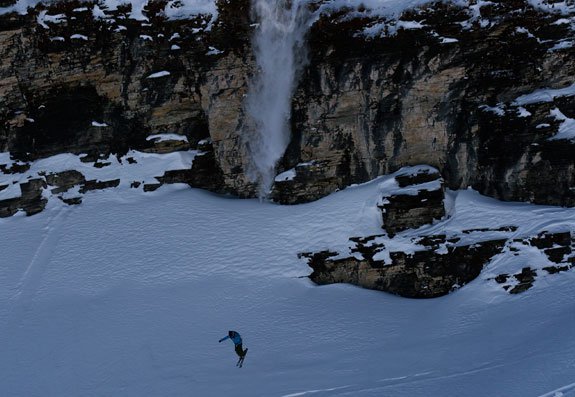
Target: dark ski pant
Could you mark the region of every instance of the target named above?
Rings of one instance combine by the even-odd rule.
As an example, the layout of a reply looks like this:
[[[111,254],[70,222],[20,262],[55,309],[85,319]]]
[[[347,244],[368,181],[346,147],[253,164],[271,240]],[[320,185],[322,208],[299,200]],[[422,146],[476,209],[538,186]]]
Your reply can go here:
[[[235,346],[235,351],[237,355],[241,358],[244,356],[244,351],[242,347],[242,344],[238,344],[236,345]]]

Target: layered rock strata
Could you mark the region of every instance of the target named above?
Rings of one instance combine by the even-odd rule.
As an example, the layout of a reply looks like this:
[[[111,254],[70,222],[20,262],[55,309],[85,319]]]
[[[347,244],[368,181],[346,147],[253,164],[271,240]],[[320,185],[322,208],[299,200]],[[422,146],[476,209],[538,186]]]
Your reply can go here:
[[[458,189],[470,186],[484,194],[501,199],[571,206],[575,205],[575,143],[568,139],[553,139],[565,121],[558,118],[556,109],[569,119],[575,111],[573,93],[521,103],[521,96],[543,88],[565,89],[572,86],[575,69],[573,46],[567,45],[574,35],[570,25],[561,23],[562,15],[540,13],[524,1],[496,1],[475,5],[476,14],[471,18],[469,11],[449,4],[439,4],[405,13],[396,25],[389,21],[349,19],[344,15],[326,16],[314,25],[310,34],[311,66],[306,72],[294,101],[294,142],[299,148],[292,164],[326,160],[323,174],[338,175],[330,189],[341,187],[350,181],[358,182],[397,170],[402,166],[423,163],[433,165],[441,171],[449,188]],[[395,35],[365,35],[365,31],[382,25],[395,30]],[[317,187],[313,179],[308,184]]]
[[[221,8],[217,22],[208,30],[209,17],[202,15],[187,20],[169,20],[162,12],[162,2],[152,3],[143,11],[148,21],[129,19],[129,5],[113,11],[104,11],[104,18],[94,18],[97,4],[92,2],[64,1],[48,5],[39,4],[26,15],[9,14],[0,16],[0,152],[10,152],[13,159],[32,161],[61,153],[86,154],[88,161],[113,154],[121,157],[130,149],[158,153],[184,150],[164,142],[160,146],[145,138],[151,135],[171,133],[186,136],[189,148],[197,149],[199,142],[211,139],[214,154],[218,161],[210,163],[210,173],[219,180],[218,185],[202,184],[217,191],[232,192],[243,196],[250,195],[253,188],[243,174],[244,157],[240,152],[237,131],[251,63],[249,24],[249,2],[235,0],[233,5]],[[236,155],[231,154],[233,145],[239,148]]]
[[[387,264],[382,261],[373,260],[373,253],[377,252],[378,244],[371,245],[369,251],[364,247],[358,248],[364,254],[362,259],[351,257],[339,259],[331,259],[325,252],[311,255],[307,255],[309,259],[308,264],[314,270],[309,279],[318,284],[347,283],[356,285],[366,288],[388,292],[409,298],[431,298],[444,295],[466,284],[478,276],[486,263],[503,248],[505,240],[496,240],[463,246],[452,246],[444,253],[435,252],[432,246],[423,245],[424,250],[417,251],[411,255],[401,252],[394,252],[390,253],[392,264]],[[433,236],[433,240],[441,239],[445,243],[445,236]],[[330,256],[337,256],[337,253],[331,253]]]
[[[468,6],[438,2],[402,13],[398,20],[344,9],[320,15],[308,34],[310,61],[303,73],[292,101],[291,142],[276,171],[291,177],[277,177],[271,198],[288,205],[317,199],[336,190],[392,172],[404,166],[425,163],[436,167],[451,190],[470,187],[495,198],[568,206],[575,205],[575,143],[564,133],[575,116],[573,80],[575,69],[573,15],[541,11],[526,0],[511,1],[471,2]],[[247,198],[255,195],[258,189],[246,174],[247,154],[241,132],[245,121],[243,104],[254,68],[250,39],[254,28],[248,0],[218,1],[219,20],[210,25],[209,16],[202,15],[186,20],[168,20],[163,12],[164,2],[152,2],[142,11],[147,21],[130,20],[130,9],[103,10],[104,17],[94,18],[96,3],[68,1],[36,6],[26,15],[0,14],[0,150],[19,160],[33,160],[64,152],[85,153],[91,158],[122,155],[130,149],[147,150],[154,145],[145,138],[158,133],[174,133],[186,136],[191,149],[197,149],[200,141],[211,138],[212,152],[198,169],[199,177],[185,176],[194,185]],[[546,96],[536,95],[543,88],[549,89]],[[315,9],[322,4],[320,0],[310,5]]]
[[[399,251],[389,253],[389,260],[376,259],[379,252],[385,250],[385,245],[377,241],[380,236],[373,236],[349,239],[353,242],[352,256],[341,255],[337,252],[325,251],[301,254],[308,262],[313,271],[309,277],[314,282],[321,285],[340,283],[346,283],[412,298],[429,298],[441,296],[456,290],[478,277],[483,269],[498,253],[519,251],[517,246],[536,247],[554,264],[553,266],[529,263],[519,272],[514,274],[502,273],[490,279],[512,294],[518,294],[532,288],[538,277],[554,275],[569,271],[575,267],[575,239],[570,232],[556,233],[543,232],[534,237],[519,239],[503,239],[479,241],[472,244],[461,245],[458,238],[450,239],[443,235],[424,236],[416,240],[417,250],[411,254]],[[475,231],[465,230],[461,233],[468,234]],[[511,232],[515,229],[511,227],[505,229]]]
[[[445,216],[444,193],[443,181],[439,173],[435,170],[424,169],[414,174],[399,174],[395,178],[399,186],[398,190],[392,194],[385,195],[380,206],[384,227],[389,236],[392,237],[399,232],[409,229],[415,229],[426,224],[432,223],[435,220],[439,220]]]

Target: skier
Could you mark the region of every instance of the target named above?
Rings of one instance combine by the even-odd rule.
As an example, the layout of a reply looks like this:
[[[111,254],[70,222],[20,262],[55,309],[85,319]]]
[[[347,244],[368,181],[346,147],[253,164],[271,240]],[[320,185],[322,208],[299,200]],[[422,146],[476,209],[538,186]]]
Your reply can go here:
[[[237,365],[237,366],[241,367],[243,363],[243,361],[248,350],[246,347],[245,351],[242,346],[242,339],[239,333],[235,331],[230,330],[229,332],[228,330],[228,335],[218,341],[220,343],[225,340],[230,339],[231,339],[235,346],[235,351],[239,358]]]

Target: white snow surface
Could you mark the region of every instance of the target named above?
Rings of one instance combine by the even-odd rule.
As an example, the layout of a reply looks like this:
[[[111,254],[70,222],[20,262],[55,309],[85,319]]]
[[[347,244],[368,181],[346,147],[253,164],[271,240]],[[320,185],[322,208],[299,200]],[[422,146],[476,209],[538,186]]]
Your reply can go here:
[[[564,40],[560,41],[555,45],[548,50],[549,51],[555,51],[562,50],[567,48],[571,48],[574,46],[575,42],[572,40]]]
[[[503,271],[516,271],[526,265],[546,265],[544,256],[527,246],[516,256],[507,251],[494,259],[479,278],[451,295],[431,300],[412,300],[346,285],[316,286],[304,277],[311,272],[305,262],[297,258],[298,252],[345,248],[349,237],[382,234],[377,203],[389,176],[335,193],[312,204],[281,206],[255,200],[234,199],[174,184],[146,194],[136,190],[96,191],[79,206],[69,207],[57,200],[50,200],[46,211],[31,217],[18,216],[0,219],[2,264],[0,271],[0,396],[377,396],[575,396],[575,310],[573,270],[552,276],[540,271],[534,287],[521,295],[510,295],[489,278]],[[526,237],[544,230],[574,232],[575,210],[515,203],[500,203],[469,190],[449,193],[449,220],[422,228],[418,232],[457,234],[464,228],[519,226],[509,237]],[[243,369],[236,368],[232,343],[217,343],[231,328],[240,332],[249,351]],[[398,235],[406,240],[413,232]]]
[[[70,36],[70,39],[74,39],[79,40],[88,41],[88,37],[84,35],[78,34],[74,34]]]
[[[555,98],[575,96],[575,83],[567,87],[555,89],[551,88],[546,88],[538,89],[528,94],[523,95],[515,99],[512,104],[516,106],[523,106],[538,103],[552,102]]]
[[[278,182],[292,180],[296,177],[297,174],[295,168],[288,170],[283,172],[279,174],[275,177],[275,181]]]
[[[497,106],[481,105],[480,108],[480,109],[484,110],[484,111],[493,113],[499,116],[504,116],[505,114],[505,110],[502,104],[501,104]]]
[[[575,141],[575,119],[569,118],[564,115],[559,109],[556,108],[551,110],[551,115],[561,122],[557,134],[548,139],[553,140],[568,140]]]
[[[37,18],[37,21],[39,25],[46,29],[50,29],[49,25],[45,24],[47,22],[54,24],[64,23],[66,17],[65,14],[51,15],[47,14],[47,10],[46,12],[45,10],[40,12]]]
[[[156,142],[173,141],[179,141],[188,142],[188,138],[184,135],[177,134],[173,133],[165,133],[161,134],[157,134],[151,135],[145,138],[149,141],[152,140]]]
[[[92,126],[101,128],[108,127],[108,124],[96,121],[92,121],[91,124]]]
[[[163,77],[168,76],[171,74],[169,71],[161,71],[153,73],[146,77],[149,79],[154,79]]]
[[[211,15],[210,27],[218,17],[218,12],[215,0],[170,0],[165,9],[165,14],[170,19],[184,19],[194,15],[205,14]]]
[[[532,115],[533,114],[528,111],[524,107],[520,107],[517,109],[518,113],[518,117],[528,117]]]

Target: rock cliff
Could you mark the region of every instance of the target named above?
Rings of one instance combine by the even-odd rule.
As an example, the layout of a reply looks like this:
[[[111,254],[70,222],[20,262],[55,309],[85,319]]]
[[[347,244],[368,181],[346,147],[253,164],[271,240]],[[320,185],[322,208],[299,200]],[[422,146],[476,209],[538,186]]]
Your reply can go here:
[[[344,10],[320,14],[308,33],[310,62],[302,74],[292,102],[291,142],[276,172],[290,171],[293,177],[276,181],[271,198],[284,204],[314,200],[353,183],[362,182],[408,165],[429,164],[439,169],[449,189],[472,187],[484,194],[502,199],[571,206],[575,205],[575,145],[572,139],[554,139],[575,115],[575,89],[571,91],[575,71],[573,14],[544,11],[525,0],[509,1],[471,2],[465,7],[439,1],[405,12],[397,20]],[[245,119],[243,103],[254,68],[250,39],[254,28],[248,0],[217,1],[219,14],[215,24],[206,14],[183,20],[167,19],[164,1],[150,2],[142,12],[148,20],[129,19],[129,5],[107,12],[93,2],[66,1],[37,6],[24,15],[9,13],[0,16],[0,150],[19,160],[28,161],[64,152],[86,153],[93,157],[112,154],[123,155],[130,149],[144,150],[150,146],[147,135],[170,132],[186,136],[194,150],[200,141],[210,138],[213,163],[204,162],[200,177],[183,178],[192,185],[246,197],[255,195],[256,188],[246,175],[246,149],[240,133]],[[543,88],[549,92],[544,99],[525,98]],[[316,9],[322,2],[316,1],[309,6]],[[98,10],[104,17],[94,18]]]
[[[208,138],[213,142],[218,161],[210,165],[210,172],[217,176],[222,168],[226,173],[218,186],[207,186],[217,191],[248,195],[252,193],[237,169],[243,156],[234,153],[235,130],[249,72],[249,3],[239,1],[221,8],[217,24],[208,28],[211,17],[200,15],[193,19],[168,20],[162,11],[166,2],[151,2],[144,13],[148,20],[129,19],[129,5],[112,11],[101,11],[94,2],[64,1],[47,6],[39,4],[24,15],[10,13],[0,16],[0,148],[0,152],[10,152],[13,159],[31,161],[61,153],[86,154],[92,159],[111,154],[121,156],[131,149],[145,151],[153,145],[147,138],[151,134],[173,133],[185,136],[193,149]],[[95,18],[96,10],[103,12],[103,17]],[[221,153],[220,146],[226,146],[225,154]]]
[[[458,189],[471,186],[484,194],[501,199],[574,206],[574,177],[575,145],[573,139],[552,139],[566,119],[573,117],[574,106],[573,91],[568,95],[550,93],[546,98],[521,100],[522,95],[535,92],[540,89],[573,87],[574,57],[572,19],[536,10],[525,1],[496,1],[487,3],[478,2],[468,10],[441,2],[403,14],[393,35],[368,36],[360,34],[367,27],[383,24],[383,29],[395,27],[386,21],[349,19],[345,15],[324,17],[312,27],[309,39],[312,59],[295,98],[294,139],[290,166],[298,162],[323,161],[321,174],[306,180],[313,186],[321,186],[326,193],[336,188],[392,172],[406,165],[429,164],[439,169],[450,189]],[[301,193],[302,201],[310,198]]]

